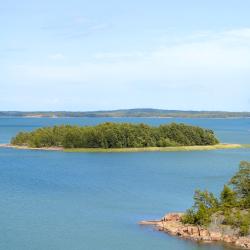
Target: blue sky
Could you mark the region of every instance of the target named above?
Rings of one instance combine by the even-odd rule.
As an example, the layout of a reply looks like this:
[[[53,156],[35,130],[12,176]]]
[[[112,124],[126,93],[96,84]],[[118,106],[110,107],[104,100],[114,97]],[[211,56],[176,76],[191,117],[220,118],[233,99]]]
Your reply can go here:
[[[1,34],[0,47],[1,87],[0,96],[1,110],[99,110],[146,107],[170,109],[195,110],[217,110],[250,111],[250,0],[211,0],[207,1],[193,0],[178,0],[172,1],[164,0],[144,1],[128,0],[124,1],[98,0],[87,1],[83,0],[36,0],[7,0],[0,4],[0,26]]]

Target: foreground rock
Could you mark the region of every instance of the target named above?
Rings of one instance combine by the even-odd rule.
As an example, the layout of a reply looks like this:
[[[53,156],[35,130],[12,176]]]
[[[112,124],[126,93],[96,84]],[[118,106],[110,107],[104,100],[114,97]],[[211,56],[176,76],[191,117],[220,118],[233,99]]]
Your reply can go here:
[[[187,225],[182,223],[181,220],[183,213],[169,213],[159,220],[149,221],[142,221],[138,224],[145,225],[154,225],[157,230],[166,232],[171,235],[178,236],[183,238],[197,241],[208,242],[220,241],[232,244],[239,247],[246,249],[250,249],[250,235],[243,237],[239,236],[237,231],[231,229],[230,227],[226,226],[221,227],[213,225],[207,228],[202,227],[194,225]]]

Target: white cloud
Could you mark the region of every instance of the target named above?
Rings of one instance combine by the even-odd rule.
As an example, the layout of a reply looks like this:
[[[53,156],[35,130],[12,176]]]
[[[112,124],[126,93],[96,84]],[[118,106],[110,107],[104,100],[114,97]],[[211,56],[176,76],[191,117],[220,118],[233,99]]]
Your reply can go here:
[[[247,39],[249,42],[250,36],[250,28],[243,28],[241,29],[237,29],[226,31],[222,34],[225,36],[237,37],[240,39]]]
[[[61,53],[54,53],[56,54],[52,54],[48,56],[50,58],[48,59],[57,60],[62,60],[66,57]]]
[[[148,82],[150,80],[154,81],[159,80],[163,81],[167,84],[177,80],[187,80],[191,81],[197,78],[202,77],[214,78],[238,74],[249,74],[250,66],[250,29],[244,29],[234,30],[210,34],[206,40],[184,42],[169,46],[162,46],[152,52],[120,53],[98,53],[93,56],[94,60],[80,63],[82,64],[67,66],[55,66],[23,65],[16,68],[18,76],[26,77],[37,80],[44,79],[53,81],[74,82],[78,82],[91,84],[105,82],[114,82],[114,84],[139,80]],[[51,59],[60,60],[64,58],[63,54],[59,53],[50,56]]]
[[[77,102],[78,107],[81,103],[86,103],[85,110],[90,106],[94,109],[104,108],[103,103],[109,108],[108,103],[112,103],[114,108],[116,102],[122,107],[124,102],[126,107],[142,107],[149,106],[178,109],[191,109],[222,110],[226,108],[230,110],[245,110],[249,107],[250,55],[250,39],[248,35],[249,29],[241,29],[208,34],[205,39],[196,38],[185,40],[181,43],[169,46],[162,46],[150,52],[113,53],[103,53],[95,54],[91,60],[74,65],[46,66],[26,64],[18,65],[11,69],[10,77],[21,86],[25,86],[29,89],[45,89],[49,86],[51,96],[63,96],[59,104],[63,105],[64,100],[68,100],[67,105]]]
[[[119,53],[109,52],[106,52],[102,53],[97,53],[93,55],[93,58],[103,60],[117,60],[121,61],[121,59],[124,60],[130,59],[134,60],[135,58],[139,58],[141,59],[146,56],[145,54],[141,52],[131,53]]]

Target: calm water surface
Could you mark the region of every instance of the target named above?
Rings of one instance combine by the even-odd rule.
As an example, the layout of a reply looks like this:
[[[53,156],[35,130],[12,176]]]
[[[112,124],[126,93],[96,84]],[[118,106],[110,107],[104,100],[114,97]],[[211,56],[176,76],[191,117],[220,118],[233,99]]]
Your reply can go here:
[[[250,160],[250,149],[242,149],[194,152],[154,152],[132,153],[70,153],[4,149],[0,149],[0,191],[1,195],[0,216],[0,250],[7,250],[125,250],[178,249],[197,250],[223,250],[228,248],[222,245],[212,245],[198,244],[173,237],[136,224],[138,220],[160,218],[165,212],[176,211],[183,211],[192,204],[193,191],[197,188],[206,188],[217,193],[236,170],[240,160]],[[0,142],[5,143],[20,130],[31,130],[41,126],[46,126],[65,123],[78,124],[95,124],[105,121],[115,121],[144,122],[154,125],[175,121],[188,123],[203,126],[214,129],[219,137],[223,142],[250,143],[250,119],[142,119],[135,118],[125,119],[98,119],[94,118],[82,119],[78,118],[46,119],[0,118]]]

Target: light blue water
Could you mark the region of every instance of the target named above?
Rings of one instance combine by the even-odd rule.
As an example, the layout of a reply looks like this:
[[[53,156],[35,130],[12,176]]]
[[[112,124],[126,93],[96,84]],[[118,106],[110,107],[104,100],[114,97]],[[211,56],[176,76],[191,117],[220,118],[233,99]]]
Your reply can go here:
[[[165,212],[176,211],[183,211],[192,204],[193,191],[197,188],[206,188],[217,193],[236,170],[240,160],[250,160],[250,149],[225,150],[198,152],[155,152],[133,153],[75,153],[53,152],[6,149],[0,149],[0,250],[7,250],[118,250],[185,249],[189,250],[228,249],[222,245],[199,245],[193,242],[183,240],[137,225],[138,220],[160,218]],[[170,119],[97,119],[93,118],[83,119],[32,119],[0,118],[0,142],[6,142],[19,130],[30,130],[41,126],[61,123],[84,124],[96,124],[105,120],[120,121],[147,122],[154,125],[171,121]],[[186,122],[215,129],[220,138],[225,142],[250,143],[250,130],[249,119],[216,120],[200,119],[185,119]],[[180,121],[184,119],[174,119]]]

